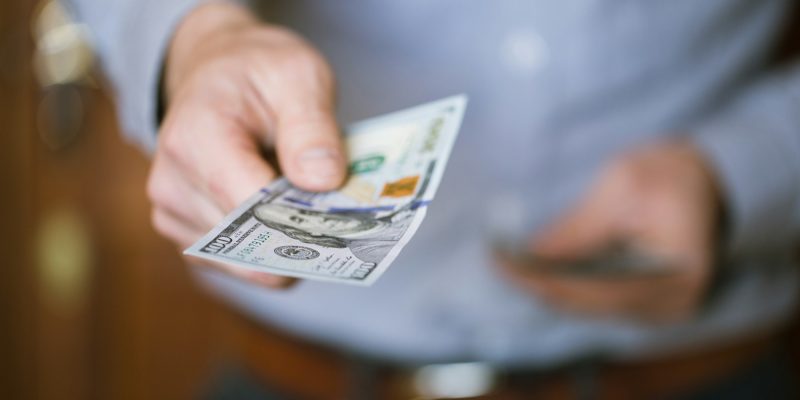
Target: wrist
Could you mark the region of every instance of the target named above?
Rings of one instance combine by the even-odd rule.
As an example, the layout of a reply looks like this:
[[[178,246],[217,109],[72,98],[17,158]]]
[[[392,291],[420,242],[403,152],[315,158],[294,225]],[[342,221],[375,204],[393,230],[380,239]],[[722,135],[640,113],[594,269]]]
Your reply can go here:
[[[697,146],[690,142],[686,142],[681,145],[686,155],[692,160],[695,170],[701,181],[705,183],[705,187],[708,201],[712,210],[711,216],[716,238],[724,236],[726,221],[726,204],[720,182],[720,180],[709,159]]]
[[[239,30],[259,25],[260,21],[249,10],[235,3],[223,1],[213,1],[197,7],[185,17],[176,29],[168,49],[164,66],[164,74],[162,92],[167,103],[178,86],[193,65],[197,65],[197,60],[202,58],[201,54],[208,44]]]

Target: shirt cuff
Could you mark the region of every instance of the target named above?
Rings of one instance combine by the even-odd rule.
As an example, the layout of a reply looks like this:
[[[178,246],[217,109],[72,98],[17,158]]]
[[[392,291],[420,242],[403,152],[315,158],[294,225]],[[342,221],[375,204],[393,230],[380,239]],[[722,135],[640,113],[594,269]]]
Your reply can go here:
[[[696,145],[708,158],[718,177],[727,211],[727,233],[726,250],[735,257],[786,251],[793,243],[800,202],[800,156],[795,145],[800,125],[794,126],[787,121],[784,114],[776,118],[766,114],[761,117],[735,115],[699,127],[693,139]],[[766,110],[769,105],[762,104]]]
[[[131,138],[149,153],[155,151],[159,120],[158,109],[161,92],[161,78],[169,44],[178,25],[189,12],[204,1],[201,0],[168,1],[168,8],[158,1],[148,1],[142,8],[143,15],[136,21],[146,21],[145,29],[138,29],[144,38],[137,42],[142,45],[139,49],[131,49],[129,62],[139,64],[138,68],[134,67],[130,70],[139,76],[130,77],[131,86],[126,87],[127,93],[121,94],[121,111],[125,124],[124,128]],[[126,99],[132,103],[125,104]],[[123,115],[126,113],[133,113],[133,115]]]

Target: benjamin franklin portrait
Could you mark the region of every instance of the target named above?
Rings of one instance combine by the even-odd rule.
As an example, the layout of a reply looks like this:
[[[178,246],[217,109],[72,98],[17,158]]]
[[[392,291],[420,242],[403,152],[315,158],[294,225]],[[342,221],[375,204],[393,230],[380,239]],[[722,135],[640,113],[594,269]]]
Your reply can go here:
[[[407,229],[415,212],[407,207],[401,209],[387,216],[379,218],[372,212],[327,213],[267,202],[254,206],[252,211],[255,218],[265,225],[301,242],[329,248],[349,248],[355,256],[365,262],[379,263],[386,255]]]

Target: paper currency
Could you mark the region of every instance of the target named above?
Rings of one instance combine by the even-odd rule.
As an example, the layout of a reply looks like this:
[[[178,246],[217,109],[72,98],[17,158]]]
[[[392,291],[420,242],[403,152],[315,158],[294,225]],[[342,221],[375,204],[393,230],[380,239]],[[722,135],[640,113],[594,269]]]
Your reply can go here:
[[[286,179],[279,179],[242,204],[206,235],[183,253],[248,270],[295,277],[369,286],[381,276],[411,238],[424,218],[427,206],[434,196],[458,132],[466,105],[466,96],[460,95],[357,123],[346,129],[345,138],[350,164],[350,177],[340,190],[324,193],[306,192],[293,187]]]

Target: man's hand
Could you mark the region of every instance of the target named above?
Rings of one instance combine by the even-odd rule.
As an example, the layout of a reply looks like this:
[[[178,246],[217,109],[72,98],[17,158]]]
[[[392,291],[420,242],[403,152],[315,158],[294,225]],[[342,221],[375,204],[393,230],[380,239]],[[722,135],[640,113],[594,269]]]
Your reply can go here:
[[[571,259],[591,256],[621,242],[649,255],[660,257],[668,263],[670,273],[621,277],[572,276],[568,274],[537,272],[520,265],[504,264],[513,281],[557,307],[578,313],[597,316],[630,318],[647,321],[673,321],[691,317],[702,301],[711,277],[721,204],[715,179],[701,154],[688,143],[670,143],[634,151],[617,159],[602,172],[577,206],[533,239],[530,251],[550,259]]]
[[[212,228],[223,216],[277,176],[275,167],[266,162],[263,154],[274,148],[282,173],[297,186],[312,191],[332,190],[342,183],[345,176],[345,156],[334,115],[334,81],[332,71],[319,53],[297,36],[283,29],[263,24],[239,6],[220,2],[201,6],[186,17],[177,30],[169,49],[165,71],[164,92],[168,106],[148,184],[148,193],[153,205],[152,220],[158,232],[185,248]],[[262,274],[255,278],[248,274],[246,278],[271,286],[282,286],[289,282],[288,278]]]

